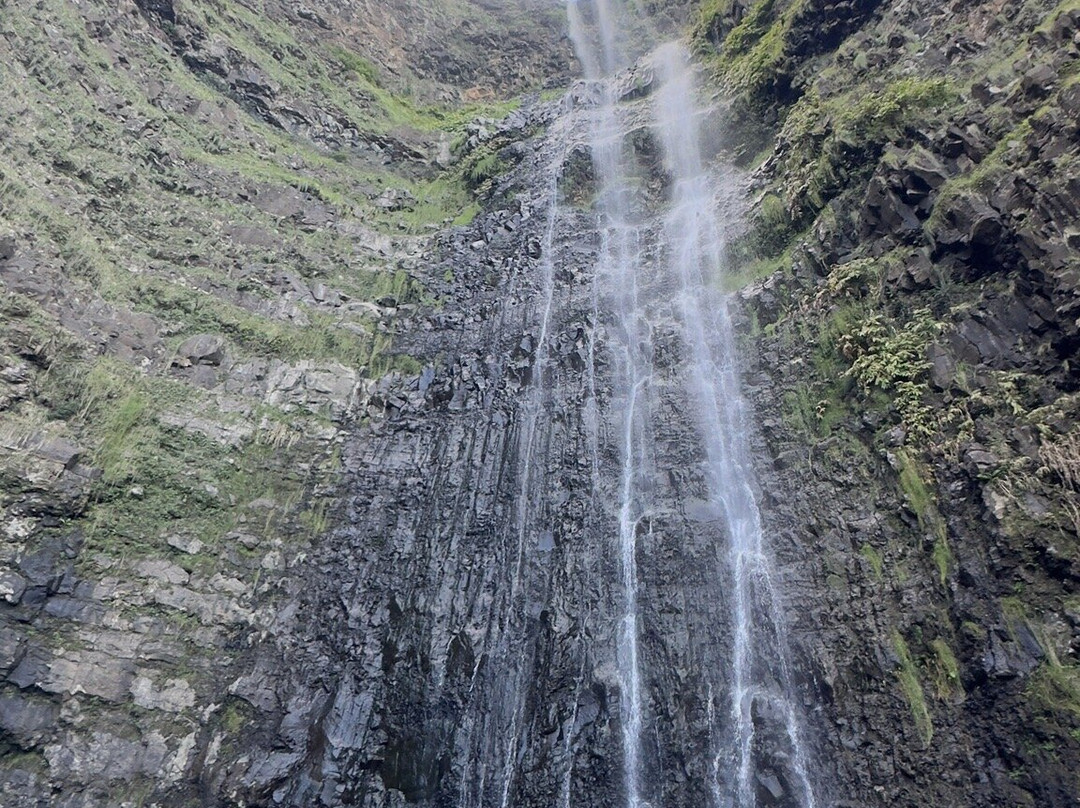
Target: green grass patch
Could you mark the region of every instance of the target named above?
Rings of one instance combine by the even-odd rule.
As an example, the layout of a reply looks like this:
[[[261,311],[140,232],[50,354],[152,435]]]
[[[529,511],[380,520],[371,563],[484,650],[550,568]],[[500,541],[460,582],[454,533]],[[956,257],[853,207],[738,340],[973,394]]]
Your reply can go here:
[[[771,276],[778,272],[787,272],[791,270],[793,247],[789,247],[778,255],[770,257],[752,257],[748,259],[739,260],[737,255],[733,256],[729,263],[719,275],[717,279],[720,289],[725,292],[735,292],[754,282]]]
[[[1052,713],[1069,716],[1073,721],[1080,721],[1080,667],[1073,665],[1067,665],[1049,660],[1041,665],[1032,676],[1027,687],[1028,696]]]
[[[960,678],[960,672],[959,663],[952,649],[945,640],[939,638],[932,641],[930,645],[933,652],[932,665],[933,678],[935,691],[938,697],[944,699],[951,699],[963,693],[963,688]]]
[[[948,541],[946,528],[940,516],[937,516],[936,535],[932,552],[932,556],[938,575],[939,581],[943,587],[947,584],[949,572],[954,562],[954,556]]]
[[[855,180],[871,172],[887,143],[897,140],[908,126],[916,123],[923,124],[958,95],[946,79],[900,78],[876,91],[861,88],[826,99],[815,89],[804,94],[789,112],[777,138],[785,155],[781,171],[788,178],[783,186],[796,222],[805,221]]]
[[[905,449],[898,449],[895,453],[900,465],[899,474],[900,485],[909,506],[919,520],[920,525],[925,526],[932,517],[932,511],[936,511],[936,500],[922,476],[919,464]]]

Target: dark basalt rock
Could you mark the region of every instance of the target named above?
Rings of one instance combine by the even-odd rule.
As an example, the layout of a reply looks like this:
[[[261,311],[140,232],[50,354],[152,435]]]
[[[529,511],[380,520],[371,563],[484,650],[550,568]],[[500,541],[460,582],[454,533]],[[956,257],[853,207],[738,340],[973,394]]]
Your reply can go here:
[[[170,23],[176,23],[176,14],[172,0],[135,0],[135,5],[145,14],[153,16]]]
[[[620,596],[611,544],[615,424],[592,408],[617,409],[605,345],[614,322],[594,309],[587,282],[600,244],[588,209],[596,180],[583,149],[565,154],[558,237],[544,240],[552,151],[526,135],[555,121],[554,103],[467,127],[469,149],[498,137],[512,170],[493,181],[485,209],[469,227],[447,229],[410,267],[440,302],[438,310],[411,310],[407,296],[385,294],[372,302],[372,327],[398,332],[395,347],[421,358],[421,370],[358,381],[343,367],[297,383],[291,403],[318,385],[327,414],[350,431],[341,452],[340,523],[315,547],[280,552],[261,530],[286,504],[260,495],[221,538],[221,558],[261,575],[257,592],[223,575],[195,584],[214,548],[192,536],[146,531],[163,558],[113,563],[91,579],[72,521],[86,517],[99,472],[86,465],[94,447],[51,434],[13,448],[46,477],[9,474],[1,481],[13,549],[0,559],[0,633],[0,751],[15,753],[0,785],[3,804],[101,808],[127,801],[129,785],[150,803],[285,806],[522,806],[608,808],[625,803],[616,656]],[[985,3],[811,2],[794,11],[780,72],[800,93],[830,48],[855,31],[869,72],[896,63],[920,76],[955,70],[975,100],[896,133],[883,161],[849,176],[790,267],[743,289],[747,382],[761,429],[753,437],[769,537],[783,585],[822,804],[834,808],[1075,804],[1076,722],[1032,694],[1066,698],[1052,677],[1080,654],[1076,533],[1046,487],[1062,481],[1043,469],[1047,445],[1075,431],[1076,352],[1080,350],[1079,179],[1073,176],[1080,89],[1068,82],[1079,14],[1063,11],[1032,44],[1043,50],[993,87],[968,69],[982,35],[1013,22],[980,18]],[[653,330],[658,458],[653,490],[673,504],[640,524],[643,654],[648,672],[650,743],[660,750],[644,777],[656,805],[706,805],[715,749],[708,713],[725,710],[725,693],[707,689],[708,671],[725,669],[729,641],[714,515],[700,505],[701,465],[675,379],[684,363],[678,332],[659,316]],[[829,325],[819,294],[836,264],[901,248],[881,287],[881,310],[898,319],[924,306],[943,328],[928,340],[922,403],[933,416],[956,407],[941,453],[923,453],[890,402],[870,407],[832,355],[807,349]],[[278,366],[265,359],[236,360],[216,333],[188,338],[174,356],[155,322],[79,295],[32,272],[34,235],[0,239],[0,277],[7,288],[54,307],[65,326],[111,356],[146,367],[177,365],[172,377],[236,395],[262,395]],[[184,23],[180,4],[141,0],[136,5],[199,77],[275,127],[336,149],[349,145],[423,167],[427,150],[405,135],[372,134],[321,102],[291,98],[250,60]],[[181,158],[145,143],[151,179],[249,205],[309,234],[326,229],[395,262],[381,238],[350,227],[334,207],[296,189],[173,177]],[[17,323],[0,366],[2,409],[22,407],[55,362],[54,346]],[[773,708],[755,699],[758,805],[798,805]],[[235,269],[264,280],[272,300],[354,306],[330,281],[262,265]],[[455,46],[428,52],[431,75],[484,76],[483,61]],[[178,625],[177,636],[215,657],[186,704],[187,659],[160,610]],[[647,125],[633,134],[653,202],[667,193]],[[280,254],[293,242],[269,225],[227,230],[226,237]],[[289,11],[314,26],[334,24],[333,2],[315,2]],[[553,260],[551,320],[541,341],[542,263]],[[748,7],[722,2],[713,38],[738,24]],[[528,46],[477,40],[486,52],[529,61]],[[102,215],[128,191],[104,186],[87,215]],[[935,510],[917,503],[904,457],[919,471]],[[926,739],[908,677],[913,670],[934,731]],[[167,88],[147,94],[171,114],[198,114],[198,105],[171,107]],[[989,158],[984,182],[949,186]],[[808,369],[818,362],[837,378],[813,388]],[[264,623],[242,616],[264,602],[274,605]],[[42,521],[26,542],[16,532],[27,516]],[[171,508],[198,508],[202,493],[193,490]],[[60,160],[64,181],[79,182],[77,164]],[[627,83],[627,104],[653,87]],[[190,272],[193,287],[232,300]],[[995,148],[1031,112],[1030,128]],[[120,496],[152,496],[135,480]],[[386,209],[412,202],[390,194]],[[282,473],[318,476],[306,465]]]

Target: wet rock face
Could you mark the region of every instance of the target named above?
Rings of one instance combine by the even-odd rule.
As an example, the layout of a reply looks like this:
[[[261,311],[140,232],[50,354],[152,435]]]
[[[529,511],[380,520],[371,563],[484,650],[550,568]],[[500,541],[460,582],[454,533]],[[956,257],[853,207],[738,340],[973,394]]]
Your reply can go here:
[[[764,510],[799,604],[794,628],[810,658],[819,708],[826,719],[820,758],[836,766],[836,804],[1070,805],[1076,798],[1076,780],[1067,774],[1080,760],[1073,685],[1077,672],[1078,625],[1068,612],[1076,591],[1076,487],[1055,469],[1076,441],[1076,368],[1062,360],[1075,350],[1076,255],[1068,247],[1074,203],[1068,181],[1080,156],[1061,71],[1079,59],[1072,14],[1036,2],[1007,37],[974,6],[958,6],[938,17],[929,6],[883,4],[880,19],[857,34],[865,74],[885,82],[928,61],[910,61],[900,30],[913,26],[937,67],[964,79],[955,102],[888,135],[881,157],[852,171],[804,236],[791,240],[797,254],[789,268],[743,290],[748,329],[766,327],[747,342],[750,385],[764,432],[761,479],[769,505]],[[955,37],[964,14],[990,51],[1022,44],[1006,70],[986,81],[988,55]],[[807,90],[845,99],[829,70],[847,70],[842,49],[835,59],[804,65]],[[888,335],[874,359],[893,368],[866,384],[863,337],[879,323]]]
[[[619,776],[601,751],[611,746],[618,705],[609,681],[593,681],[593,668],[612,663],[610,645],[590,642],[593,632],[610,631],[611,570],[588,527],[591,485],[583,407],[587,380],[581,370],[582,335],[591,300],[579,281],[596,246],[564,230],[553,244],[544,238],[548,205],[540,162],[551,152],[533,148],[526,188],[507,208],[482,215],[472,228],[447,235],[433,259],[456,278],[444,291],[449,303],[409,336],[409,349],[431,360],[417,377],[387,376],[367,392],[360,405],[372,425],[357,431],[344,457],[349,482],[345,524],[314,560],[301,601],[291,674],[268,662],[258,675],[280,720],[271,747],[258,749],[248,771],[213,784],[287,805],[498,804],[507,792],[513,805],[546,804],[561,789],[577,745],[588,743],[598,754],[573,777],[611,783]],[[538,317],[538,267],[548,249],[560,255],[553,313],[543,345]]]
[[[594,309],[593,272],[600,243],[593,214],[566,205],[549,232],[551,169],[564,164],[567,134],[551,106],[529,111],[529,122],[550,124],[556,133],[527,143],[518,171],[503,183],[518,190],[512,200],[440,240],[433,277],[451,268],[455,283],[443,288],[447,303],[407,336],[407,348],[430,363],[415,376],[392,375],[369,387],[358,405],[368,420],[347,444],[344,524],[309,561],[307,578],[298,587],[294,631],[258,648],[252,671],[233,692],[258,710],[246,767],[205,766],[199,777],[212,791],[280,805],[548,805],[568,798],[573,805],[612,806],[625,802],[619,656],[624,594],[618,557],[622,406],[611,345],[622,326],[604,304]],[[657,505],[639,525],[641,641],[645,720],[642,789],[655,804],[697,804],[709,801],[717,748],[716,714],[729,710],[726,677],[731,651],[725,535],[708,499],[702,453],[684,384],[689,367],[664,273],[656,273],[641,291],[649,300],[656,381],[649,405],[655,437],[648,496]],[[756,705],[761,805],[793,806],[798,786],[785,781],[789,748],[767,698]]]
[[[214,534],[158,533],[149,557],[87,558],[83,520],[100,474],[86,445],[52,421],[0,436],[4,515],[0,589],[0,713],[0,804],[106,808],[138,791],[162,805],[363,806],[620,806],[625,804],[618,649],[623,596],[616,557],[620,400],[610,348],[620,326],[590,292],[600,237],[589,210],[597,182],[585,148],[559,130],[559,108],[541,105],[469,127],[470,148],[498,134],[510,143],[515,171],[498,180],[475,224],[446,232],[425,252],[368,229],[307,192],[251,181],[229,196],[308,235],[328,230],[388,262],[406,256],[440,304],[423,311],[392,293],[366,303],[295,271],[257,268],[271,294],[234,299],[300,322],[309,308],[326,317],[364,309],[424,366],[370,380],[342,362],[251,357],[221,333],[188,333],[174,344],[159,321],[78,294],[37,267],[31,238],[0,237],[0,281],[50,304],[67,326],[107,353],[208,392],[204,410],[162,410],[158,421],[169,431],[237,450],[259,435],[276,455],[293,437],[262,431],[262,406],[303,419],[318,457],[346,430],[338,526],[313,545],[268,538],[264,530],[286,506],[269,495],[245,498],[238,523]],[[1077,188],[1073,170],[1080,94],[1071,83],[1078,15],[1064,11],[1033,40],[1052,64],[1022,64],[1006,87],[974,79],[969,92],[984,107],[897,133],[880,163],[856,172],[794,266],[743,292],[748,328],[768,325],[746,358],[745,374],[762,430],[753,439],[770,546],[775,550],[823,806],[1073,805],[1076,767],[1077,526],[1061,502],[1076,502]],[[729,581],[717,554],[726,541],[710,508],[681,378],[688,367],[666,289],[658,278],[642,290],[649,301],[655,393],[649,402],[656,448],[649,488],[659,506],[638,527],[646,735],[644,793],[652,805],[711,805],[708,783],[730,770],[716,716],[728,708],[722,673],[730,664]],[[813,352],[834,325],[819,306],[838,290],[847,306],[880,288],[882,306],[899,317],[922,305],[948,326],[925,339],[924,404],[934,414],[952,413],[945,449],[924,455],[892,402],[864,395],[845,372],[843,346]],[[919,65],[961,70],[975,43],[933,39],[934,4],[810,2],[798,13],[789,58],[813,59],[862,26],[870,65],[899,62],[920,42]],[[372,143],[385,158],[418,165],[422,156],[409,142],[370,134],[293,98],[242,56],[188,28],[171,40],[196,71],[264,122],[331,147]],[[13,315],[0,356],[0,410],[10,412],[39,397],[60,342],[43,338]],[[775,706],[760,697],[752,705],[758,806],[799,806]],[[647,123],[630,137],[650,202],[662,204],[668,189]],[[350,15],[387,14],[378,4],[325,2],[287,10],[319,31]],[[495,81],[475,54],[444,53],[424,68],[450,82]],[[264,220],[227,229],[237,244],[280,251],[285,235]],[[844,266],[903,250],[871,280],[842,281]],[[407,210],[416,200],[396,187],[363,191],[384,212]],[[559,226],[547,237],[552,165],[561,170]],[[324,478],[295,452],[296,468],[271,465],[266,477]],[[949,186],[996,153],[1006,158],[976,184]],[[139,0],[146,19],[171,21],[180,4]],[[738,24],[747,7],[729,2],[713,36]],[[621,100],[629,106],[653,90],[651,81],[628,83]],[[151,494],[149,480],[135,480],[118,493],[133,503]],[[204,488],[188,492],[190,511],[222,497]],[[515,50],[510,62],[537,66],[547,58]],[[408,49],[446,32],[417,28]],[[225,116],[186,102],[174,112]],[[872,14],[899,16],[878,32]],[[479,33],[469,47],[499,49]],[[829,395],[851,405],[838,416]],[[552,140],[524,133],[553,127]],[[147,97],[171,104],[160,86]]]

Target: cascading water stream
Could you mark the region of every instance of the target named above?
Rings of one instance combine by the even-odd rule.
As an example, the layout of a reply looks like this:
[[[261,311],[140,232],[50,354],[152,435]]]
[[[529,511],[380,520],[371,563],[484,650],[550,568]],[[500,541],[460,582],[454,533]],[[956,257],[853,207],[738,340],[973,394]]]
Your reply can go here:
[[[590,129],[590,140],[599,188],[598,206],[603,219],[600,251],[595,276],[611,292],[621,337],[617,346],[618,386],[622,393],[621,466],[619,490],[618,546],[624,604],[619,637],[618,662],[620,683],[625,786],[629,808],[642,805],[640,774],[641,740],[643,724],[638,615],[637,526],[648,511],[640,485],[645,463],[645,390],[649,381],[648,365],[643,347],[649,340],[648,325],[640,314],[637,279],[643,262],[641,227],[634,219],[634,196],[627,182],[629,175],[613,89],[607,78],[621,65],[615,44],[617,31],[609,0],[596,0],[594,24],[598,33],[599,46],[589,38],[578,2],[569,3],[570,32],[589,79],[595,81],[601,96]]]
[[[662,86],[653,98],[655,122],[672,187],[667,215],[660,228],[650,226],[631,180],[631,164],[624,144],[627,134],[613,80],[623,65],[614,45],[618,41],[617,12],[609,0],[595,0],[588,15],[583,0],[568,2],[571,35],[584,69],[599,96],[590,131],[601,221],[601,245],[594,278],[616,322],[608,350],[615,364],[615,404],[621,406],[621,463],[618,491],[618,552],[623,603],[618,652],[623,759],[627,806],[634,808],[647,804],[642,792],[643,740],[645,725],[639,601],[638,534],[642,522],[649,517],[650,401],[653,381],[651,329],[640,293],[640,281],[661,269],[676,292],[673,312],[681,330],[687,388],[703,456],[702,469],[710,507],[719,515],[728,544],[726,556],[731,644],[727,669],[711,674],[728,697],[728,711],[712,710],[713,686],[710,679],[708,701],[711,720],[718,724],[711,789],[717,808],[752,808],[756,803],[755,706],[767,707],[770,715],[778,715],[769,731],[786,738],[785,780],[799,808],[816,807],[789,659],[790,653],[754,490],[747,408],[739,385],[733,329],[725,305],[713,289],[723,265],[724,237],[718,225],[713,180],[702,158],[691,69],[682,49],[674,43],[658,49],[651,59]],[[665,260],[657,268],[648,249],[658,245]]]
[[[663,232],[670,270],[679,279],[679,306],[685,343],[691,357],[688,384],[695,403],[706,456],[706,477],[711,498],[723,511],[730,543],[729,553],[735,588],[732,599],[733,643],[730,682],[730,706],[737,766],[734,806],[754,805],[752,748],[754,729],[752,710],[755,698],[769,698],[780,710],[791,749],[792,770],[807,808],[815,806],[791,677],[787,639],[763,537],[762,521],[752,486],[753,475],[748,443],[748,417],[738,378],[733,329],[723,301],[707,307],[711,287],[722,269],[724,241],[720,228],[710,178],[701,158],[691,70],[683,50],[675,43],[660,48],[653,57],[663,84],[657,96],[657,124],[673,181],[671,207]],[[777,685],[771,693],[755,678],[755,665],[767,666]]]

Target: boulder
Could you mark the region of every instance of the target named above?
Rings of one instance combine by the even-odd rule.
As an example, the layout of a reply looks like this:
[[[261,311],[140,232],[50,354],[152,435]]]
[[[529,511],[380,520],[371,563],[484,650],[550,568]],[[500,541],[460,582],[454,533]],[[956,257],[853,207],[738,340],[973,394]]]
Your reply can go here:
[[[11,604],[18,604],[22,597],[27,587],[26,579],[13,570],[8,569],[4,569],[0,571],[0,598]]]
[[[378,207],[388,211],[392,211],[411,210],[417,203],[417,198],[410,192],[406,189],[388,188],[373,199],[373,204]]]
[[[1021,88],[1025,95],[1035,98],[1040,98],[1046,96],[1058,81],[1058,72],[1049,64],[1040,64],[1025,73],[1021,80]]]
[[[189,367],[197,365],[208,365],[215,366],[220,365],[225,357],[225,339],[219,335],[211,334],[199,334],[189,338],[182,343],[177,350],[177,354],[173,361],[174,366]]]

